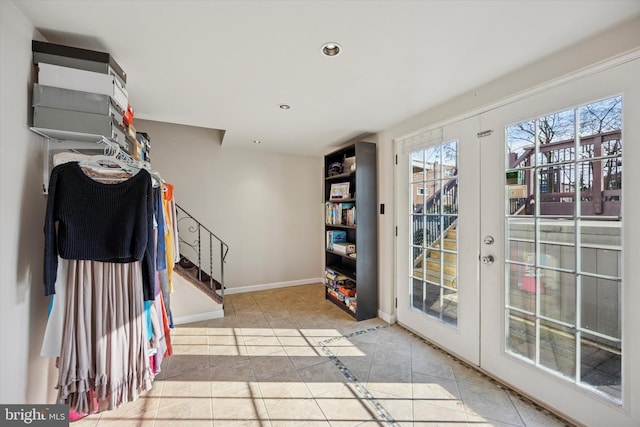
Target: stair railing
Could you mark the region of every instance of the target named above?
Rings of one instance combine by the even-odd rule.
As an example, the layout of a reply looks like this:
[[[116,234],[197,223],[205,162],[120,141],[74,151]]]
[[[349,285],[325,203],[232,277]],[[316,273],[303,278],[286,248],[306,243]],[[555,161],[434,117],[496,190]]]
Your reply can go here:
[[[194,264],[197,269],[196,278],[203,283],[208,283],[210,290],[216,293],[222,298],[224,298],[224,266],[229,249],[228,244],[221,239],[184,209],[180,206],[176,204],[176,211],[178,230],[180,254],[181,258],[185,258],[190,262]],[[216,257],[216,263],[214,263],[214,254],[218,253]],[[204,234],[205,240],[202,239]]]

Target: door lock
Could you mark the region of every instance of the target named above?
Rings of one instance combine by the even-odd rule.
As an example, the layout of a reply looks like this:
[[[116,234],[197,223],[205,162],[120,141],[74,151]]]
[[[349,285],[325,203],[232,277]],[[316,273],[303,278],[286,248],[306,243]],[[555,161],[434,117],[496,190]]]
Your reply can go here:
[[[492,245],[494,243],[494,239],[493,237],[488,235],[488,236],[485,237],[483,241],[484,241],[484,244],[488,245]]]
[[[488,265],[490,265],[494,263],[494,258],[492,255],[488,255],[481,258],[482,263]]]

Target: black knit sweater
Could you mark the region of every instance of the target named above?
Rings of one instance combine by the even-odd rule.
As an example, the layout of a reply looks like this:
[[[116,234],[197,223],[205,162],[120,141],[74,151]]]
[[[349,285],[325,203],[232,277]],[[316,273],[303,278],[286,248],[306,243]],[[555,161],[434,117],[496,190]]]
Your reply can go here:
[[[154,300],[154,257],[153,204],[152,184],[150,174],[145,170],[141,170],[135,175],[122,182],[111,184],[102,183],[94,180],[85,174],[76,161],[55,166],[51,173],[44,230],[45,235],[44,274],[45,295],[54,294],[57,271],[57,256],[67,259],[84,260],[92,260],[115,263],[124,263],[142,260],[143,287],[145,300]],[[58,227],[56,234],[56,222]]]

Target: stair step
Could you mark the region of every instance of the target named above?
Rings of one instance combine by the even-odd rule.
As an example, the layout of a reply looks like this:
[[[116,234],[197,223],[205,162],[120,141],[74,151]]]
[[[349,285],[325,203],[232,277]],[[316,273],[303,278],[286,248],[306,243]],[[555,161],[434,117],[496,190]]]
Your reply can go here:
[[[455,239],[444,238],[444,249],[449,250],[457,250],[457,240]]]
[[[211,289],[209,280],[208,275],[206,281],[202,281],[197,278],[197,269],[186,269],[182,267],[179,263],[176,263],[174,267],[174,273],[180,274],[184,278],[193,285],[197,287],[215,301],[221,304],[223,303],[223,298],[214,290],[218,290],[221,288],[221,284],[214,280],[215,289]]]
[[[438,250],[431,250],[429,254],[429,258],[439,259],[441,258],[441,254],[444,254],[444,260],[447,261],[452,262],[456,262],[457,260],[457,254],[455,253],[442,252]]]
[[[457,276],[446,274],[444,274],[443,281],[443,285],[453,288],[457,288]],[[430,270],[426,270],[426,280],[435,283],[440,284],[440,272],[435,272]],[[419,278],[423,278],[423,270],[420,268],[415,268],[413,272],[413,276]]]
[[[445,234],[445,238],[450,239],[457,239],[457,230],[453,229],[449,229]]]
[[[443,267],[445,275],[456,276],[457,274],[457,261],[449,261],[445,259]],[[432,257],[426,259],[426,266],[427,270],[433,271],[435,272],[439,272],[441,267],[440,262],[440,258],[430,258]]]

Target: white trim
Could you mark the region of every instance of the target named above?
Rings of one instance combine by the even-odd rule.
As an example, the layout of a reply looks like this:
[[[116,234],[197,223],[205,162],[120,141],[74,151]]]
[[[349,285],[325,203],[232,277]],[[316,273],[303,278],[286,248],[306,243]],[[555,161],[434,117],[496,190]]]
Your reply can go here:
[[[396,315],[394,314],[390,315],[380,310],[378,310],[378,317],[383,320],[389,324],[393,324],[397,322]]]
[[[277,282],[266,284],[260,284],[256,285],[239,287],[229,288],[225,288],[225,295],[249,292],[282,288],[294,286],[318,283],[323,283],[323,278],[319,277],[317,278],[313,278],[297,280],[285,282]]]
[[[224,309],[213,311],[174,317],[173,320],[174,325],[179,325],[196,322],[214,319],[223,318],[224,316]]]
[[[588,65],[578,70],[533,86],[506,97],[475,108],[471,110],[426,126],[410,133],[392,139],[396,143],[400,143],[400,147],[396,147],[396,152],[401,154],[408,152],[403,149],[404,141],[419,139],[423,136],[438,129],[483,113],[511,104],[547,90],[552,89],[576,80],[587,77],[634,60],[640,59],[640,47],[595,64]]]

